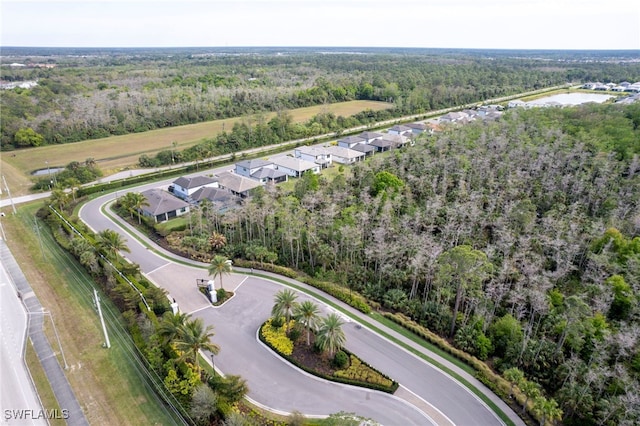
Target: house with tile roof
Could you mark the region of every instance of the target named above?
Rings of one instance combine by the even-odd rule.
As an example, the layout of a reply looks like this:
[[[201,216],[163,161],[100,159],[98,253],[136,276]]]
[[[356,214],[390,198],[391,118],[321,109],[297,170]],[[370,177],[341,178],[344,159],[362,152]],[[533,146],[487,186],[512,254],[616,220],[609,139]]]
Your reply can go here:
[[[163,222],[175,217],[183,215],[189,212],[190,206],[187,202],[163,190],[156,188],[152,188],[141,193],[145,198],[147,202],[147,205],[142,206],[141,211],[142,215],[148,217],[153,217],[156,223]]]
[[[388,132],[390,134],[402,135],[406,135],[412,133],[412,129],[409,127],[405,125],[395,125],[389,129]]]
[[[331,146],[326,149],[331,152],[334,162],[345,164],[352,164],[364,160],[365,156],[365,153],[352,149],[341,146]]]
[[[291,177],[300,177],[304,173],[308,172],[316,174],[319,174],[321,166],[313,162],[302,159],[284,155],[284,156],[275,157],[271,159],[277,169],[285,173]]]
[[[180,177],[173,182],[170,191],[176,196],[184,200],[189,201],[191,198],[192,194],[202,187],[218,187],[218,183],[216,179],[205,176],[196,176],[192,177]]]
[[[375,132],[365,131],[356,136],[363,139],[364,139],[365,143],[368,144],[372,142],[373,140],[380,139],[382,138],[383,134]]]
[[[349,136],[338,140],[337,146],[345,148],[351,148],[357,144],[360,143],[366,143],[366,140],[358,136]]]
[[[228,171],[216,174],[220,188],[226,189],[235,195],[241,198],[246,198],[250,196],[252,190],[262,186],[262,182]]]
[[[254,159],[252,160],[247,160],[239,162],[235,164],[235,173],[242,176],[257,180],[264,184],[269,182],[278,183],[287,181],[287,174],[277,170],[273,162],[259,159]]]
[[[325,149],[327,148],[316,146],[302,146],[294,149],[294,156],[301,159],[312,162],[319,165],[323,169],[329,167],[332,163],[332,157],[330,152]]]

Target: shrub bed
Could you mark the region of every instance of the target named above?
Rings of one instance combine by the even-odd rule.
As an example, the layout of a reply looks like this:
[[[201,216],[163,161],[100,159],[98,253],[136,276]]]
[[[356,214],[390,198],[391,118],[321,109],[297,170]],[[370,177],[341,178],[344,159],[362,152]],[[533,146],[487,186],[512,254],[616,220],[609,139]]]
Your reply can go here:
[[[271,318],[262,325],[258,334],[261,341],[264,343],[280,356],[299,368],[309,373],[327,380],[345,384],[367,388],[393,394],[399,386],[399,384],[361,360],[355,355],[344,349],[342,349],[349,357],[350,365],[346,369],[338,370],[332,365],[331,361],[327,360],[323,365],[322,371],[311,366],[300,357],[293,356],[294,350],[294,343],[285,335],[284,327],[280,327],[281,334],[275,345],[269,342],[268,338],[272,333]],[[291,342],[291,353],[288,354],[284,351],[278,350],[277,345],[281,345],[288,349],[288,343],[285,343],[282,336]],[[306,337],[301,335],[298,344],[306,346]],[[321,353],[314,354],[317,360],[323,357]],[[309,348],[307,353],[314,350]]]

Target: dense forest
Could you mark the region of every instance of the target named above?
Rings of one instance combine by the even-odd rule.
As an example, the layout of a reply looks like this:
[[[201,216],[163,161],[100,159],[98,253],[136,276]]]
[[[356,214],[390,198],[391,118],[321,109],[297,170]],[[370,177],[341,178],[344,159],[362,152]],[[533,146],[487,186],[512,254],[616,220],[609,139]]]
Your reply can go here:
[[[219,213],[210,208],[199,209],[183,242],[190,247],[210,248],[212,234],[226,237],[225,255],[300,268],[320,280],[332,281],[362,294],[385,309],[403,313],[481,359],[487,359],[499,372],[515,368],[560,404],[565,424],[638,424],[640,416],[640,106],[590,105],[563,109],[512,110],[497,122],[471,124],[423,139],[413,147],[376,156],[349,169],[340,168],[332,180],[308,174],[297,182],[291,193],[268,187],[240,209]]]
[[[552,52],[540,52],[540,57],[515,51],[430,51],[394,50],[384,53],[374,49],[364,52],[343,52],[339,54],[319,54],[302,49],[283,54],[269,50],[254,52],[230,52],[140,51],[132,50],[72,52],[2,48],[8,60],[39,65],[20,67],[1,66],[0,80],[8,82],[37,81],[37,86],[27,89],[18,88],[1,91],[0,104],[4,117],[0,123],[2,150],[49,144],[64,143],[268,111],[284,111],[288,109],[358,99],[394,102],[393,115],[397,116],[464,104],[570,82],[633,80],[640,72],[640,65],[620,58],[598,57],[589,61],[570,60],[572,55],[559,57]]]

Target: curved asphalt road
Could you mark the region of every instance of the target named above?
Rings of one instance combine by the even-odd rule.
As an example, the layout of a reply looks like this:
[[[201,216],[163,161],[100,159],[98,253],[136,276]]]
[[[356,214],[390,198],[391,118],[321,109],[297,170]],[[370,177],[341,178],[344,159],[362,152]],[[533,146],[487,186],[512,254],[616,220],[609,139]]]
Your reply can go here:
[[[226,374],[238,374],[247,380],[250,389],[249,398],[276,411],[288,413],[296,410],[309,415],[326,415],[340,411],[352,412],[375,420],[385,425],[419,425],[434,424],[479,425],[498,425],[502,423],[488,407],[468,390],[453,379],[404,349],[352,321],[343,326],[347,339],[347,348],[400,383],[402,388],[395,395],[403,395],[402,399],[392,395],[324,381],[301,372],[279,358],[261,344],[256,337],[257,328],[270,314],[274,294],[282,288],[281,284],[260,278],[238,274],[224,277],[224,287],[235,291],[235,296],[221,307],[213,307],[197,289],[195,278],[208,278],[206,265],[195,263],[193,267],[176,264],[155,253],[156,249],[150,250],[102,214],[99,208],[117,194],[108,194],[83,205],[79,216],[96,232],[106,229],[114,229],[124,236],[131,251],[126,257],[140,265],[141,271],[152,281],[169,292],[170,296],[176,299],[182,311],[204,319],[206,323],[215,325],[215,342],[223,348],[215,360],[215,366]],[[517,425],[525,424],[502,403],[503,410],[510,413]],[[136,192],[163,184],[156,183],[136,188]],[[300,301],[308,296],[299,293]],[[415,402],[416,406],[409,404],[407,400]]]

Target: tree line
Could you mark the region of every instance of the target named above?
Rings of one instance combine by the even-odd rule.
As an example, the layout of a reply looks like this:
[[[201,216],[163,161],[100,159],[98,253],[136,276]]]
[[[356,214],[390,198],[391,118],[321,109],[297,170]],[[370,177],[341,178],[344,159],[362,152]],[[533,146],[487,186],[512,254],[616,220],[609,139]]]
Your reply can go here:
[[[354,54],[328,55],[302,53],[289,55],[213,56],[146,56],[139,58],[123,55],[112,57],[55,57],[57,68],[1,68],[2,80],[38,80],[38,85],[30,89],[4,90],[0,102],[4,117],[0,125],[1,148],[5,150],[48,144],[65,143],[263,112],[284,111],[288,109],[359,99],[394,102],[393,116],[418,113],[575,81],[594,80],[632,80],[640,74],[640,66],[632,62],[608,63],[569,62],[555,59],[551,68],[547,62],[534,58],[512,58],[503,55],[493,56],[445,52],[436,55]]]

